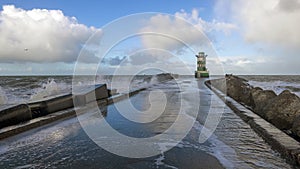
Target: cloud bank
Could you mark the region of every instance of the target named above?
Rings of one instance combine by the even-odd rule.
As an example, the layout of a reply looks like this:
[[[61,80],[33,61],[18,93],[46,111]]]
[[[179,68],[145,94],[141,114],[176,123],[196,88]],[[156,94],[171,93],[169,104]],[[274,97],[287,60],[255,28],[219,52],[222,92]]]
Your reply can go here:
[[[85,42],[95,31],[100,31],[93,27],[88,27],[82,24],[79,24],[75,17],[69,17],[64,15],[62,11],[58,10],[36,9],[26,10],[10,5],[5,5],[0,13],[0,44],[1,48],[0,53],[0,62],[4,63],[19,62],[33,62],[37,63],[52,62],[65,62],[69,63],[75,61],[82,46]],[[92,60],[91,58],[86,60]]]
[[[215,12],[220,16],[225,18],[226,14],[229,21],[230,20],[238,25],[239,29],[240,30],[245,41],[249,43],[258,43],[273,46],[298,49],[300,45],[300,33],[299,29],[300,25],[300,0],[252,0],[244,1],[246,0],[230,0],[225,2],[221,0],[219,0],[216,6]]]
[[[163,65],[172,67],[172,72],[176,72],[180,74],[180,70],[184,74],[193,74],[196,67],[195,53],[205,50],[211,57],[216,57],[216,51],[214,50],[210,36],[216,33],[227,35],[237,28],[234,24],[225,22],[220,22],[216,20],[206,21],[201,17],[199,11],[194,8],[190,13],[183,10],[176,12],[173,16],[165,14],[158,14],[151,17],[142,23],[146,24],[140,29],[140,33],[147,33],[142,35],[141,38],[143,49],[148,49],[139,52],[130,56],[130,63],[133,65],[146,65],[150,66],[151,63],[158,65],[164,64]],[[180,63],[176,67],[173,60],[180,59],[184,60],[187,64]],[[189,72],[183,70],[183,69],[189,67]]]
[[[230,23],[220,22],[214,20],[210,22],[203,20],[199,15],[198,10],[194,9],[189,13],[183,10],[175,13],[174,18],[168,15],[160,14],[153,16],[148,22],[147,26],[141,29],[141,32],[158,32],[162,34],[168,35],[168,37],[160,36],[159,35],[153,36],[143,36],[142,41],[145,47],[150,48],[158,48],[172,51],[176,50],[180,52],[185,44],[192,46],[194,45],[200,47],[201,45],[205,45],[210,42],[206,35],[210,33],[221,32],[227,34],[229,34],[232,30],[237,29],[235,25]]]
[[[300,0],[266,0],[262,1],[256,0],[252,0],[250,1],[241,1],[234,5],[234,11],[243,27],[245,32],[245,39],[249,42],[259,42],[268,43],[272,45],[282,45],[286,47],[300,47],[300,33],[299,29],[300,25]]]
[[[252,57],[245,57],[254,62],[246,64],[240,69],[239,69],[241,65],[236,64],[239,62],[232,62],[231,67],[236,66],[235,70],[245,73],[246,72],[253,74],[299,74],[300,70],[298,64],[300,61],[299,52],[300,54],[300,30],[299,32],[300,24],[300,0],[263,0],[265,1],[257,0],[234,0],[224,1],[220,0],[216,3],[215,12],[219,17],[234,23],[238,26],[238,31],[246,44],[247,45],[251,45],[257,49],[256,54],[254,53]],[[264,57],[264,63],[258,62],[256,61]],[[240,55],[247,55],[247,53],[240,53]],[[237,56],[231,56],[236,59],[237,59]]]

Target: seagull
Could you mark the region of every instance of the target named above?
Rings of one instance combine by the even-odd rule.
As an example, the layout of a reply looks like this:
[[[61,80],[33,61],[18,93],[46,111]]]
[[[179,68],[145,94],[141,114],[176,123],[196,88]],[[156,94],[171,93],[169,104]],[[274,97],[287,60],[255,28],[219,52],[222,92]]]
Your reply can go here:
[[[28,48],[24,48],[24,50],[26,53],[29,49]]]

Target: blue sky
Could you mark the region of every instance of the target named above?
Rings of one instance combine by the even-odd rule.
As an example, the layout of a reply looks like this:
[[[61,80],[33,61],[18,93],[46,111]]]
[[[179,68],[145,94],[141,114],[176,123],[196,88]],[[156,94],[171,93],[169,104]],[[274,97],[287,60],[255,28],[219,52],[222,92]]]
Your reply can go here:
[[[132,14],[136,13],[151,12],[159,12],[173,14],[183,9],[190,11],[193,9],[197,9],[205,11],[201,16],[206,19],[211,19],[214,1],[210,0],[202,0],[198,1],[194,0],[184,2],[179,0],[172,1],[165,1],[155,0],[151,1],[141,0],[131,0],[126,2],[119,0],[105,0],[101,1],[93,0],[88,1],[76,0],[28,0],[24,1],[16,0],[2,0],[0,3],[1,6],[9,4],[12,4],[18,7],[29,10],[33,8],[62,10],[66,16],[75,16],[79,22],[85,24],[89,26],[101,27],[110,22],[121,17]]]
[[[0,12],[0,44],[3,48],[0,52],[0,75],[63,74],[72,74],[74,70],[76,61],[81,51],[85,52],[86,48],[82,48],[88,39],[94,34],[99,34],[97,44],[100,49],[105,43],[101,42],[100,36],[105,33],[105,26],[111,28],[111,21],[122,22],[118,19],[123,17],[124,23],[120,23],[111,36],[119,31],[124,31],[129,28],[138,32],[142,30],[153,31],[166,34],[183,39],[196,50],[202,50],[212,55],[209,59],[209,68],[213,73],[215,65],[223,67],[223,73],[246,74],[300,74],[299,63],[300,42],[299,37],[300,4],[299,0],[267,0],[262,2],[258,0],[231,0],[225,1],[219,0],[163,1],[155,0],[151,1],[133,0],[127,2],[114,0],[106,1],[36,0],[1,0],[0,4],[2,8]],[[137,38],[130,38],[115,46],[98,65],[99,60],[95,59],[96,53],[91,56],[86,56],[84,63],[79,64],[84,73],[92,72],[96,69],[103,69],[102,72],[110,74],[117,69],[118,63],[128,70],[136,70],[145,67],[161,66],[166,67],[174,65],[173,71],[177,73],[182,72],[181,62],[191,70],[195,69],[194,53],[185,49],[173,40],[154,37],[141,36]],[[147,12],[159,12],[151,15],[142,15],[134,20],[125,20],[124,16]],[[211,42],[212,46],[202,49],[201,45]],[[159,46],[165,50],[144,50]],[[177,17],[185,20],[187,24],[180,23]],[[194,29],[200,30],[207,39]],[[144,21],[141,25],[135,24]]]

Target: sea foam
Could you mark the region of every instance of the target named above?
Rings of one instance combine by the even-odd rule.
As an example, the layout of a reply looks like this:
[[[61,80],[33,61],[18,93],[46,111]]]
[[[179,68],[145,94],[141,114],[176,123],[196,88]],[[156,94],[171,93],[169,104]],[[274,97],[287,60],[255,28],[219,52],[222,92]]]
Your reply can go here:
[[[277,95],[284,91],[285,90],[289,90],[294,93],[300,97],[300,85],[299,83],[295,83],[283,81],[276,80],[278,81],[267,81],[269,82],[261,81],[255,81],[251,80],[247,82],[252,86],[257,87],[259,87],[265,90],[273,90]]]

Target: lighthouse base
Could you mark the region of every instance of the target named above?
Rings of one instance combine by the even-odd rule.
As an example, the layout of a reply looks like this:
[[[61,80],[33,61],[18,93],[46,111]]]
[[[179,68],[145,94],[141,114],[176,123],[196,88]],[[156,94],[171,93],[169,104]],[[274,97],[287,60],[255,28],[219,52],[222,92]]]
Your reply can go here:
[[[195,71],[195,78],[208,78],[209,76],[209,72],[207,71]]]

